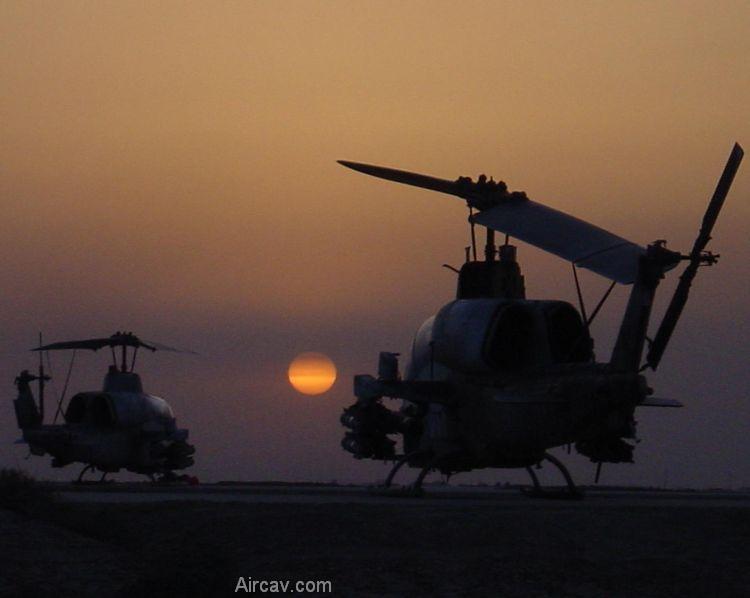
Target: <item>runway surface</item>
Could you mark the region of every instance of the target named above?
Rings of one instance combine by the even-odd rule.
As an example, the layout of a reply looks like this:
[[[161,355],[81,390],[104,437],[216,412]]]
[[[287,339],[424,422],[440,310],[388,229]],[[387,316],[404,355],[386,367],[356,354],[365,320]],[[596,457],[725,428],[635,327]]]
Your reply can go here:
[[[425,486],[423,496],[411,496],[408,488],[396,487],[389,491],[369,486],[329,486],[325,485],[248,483],[208,484],[193,486],[164,486],[141,483],[124,484],[106,483],[102,484],[50,484],[65,501],[91,503],[148,503],[172,501],[209,501],[213,502],[330,504],[343,503],[395,505],[419,502],[443,506],[456,505],[468,506],[493,504],[516,507],[528,504],[552,502],[582,508],[615,506],[686,507],[717,507],[750,508],[750,491],[629,489],[625,488],[584,488],[584,500],[562,500],[524,496],[518,487],[457,486],[441,485]]]
[[[330,580],[334,596],[464,596],[543,597],[746,596],[750,583],[750,492],[587,488],[584,500],[551,500],[524,497],[516,487],[478,487],[427,485],[425,497],[386,496],[371,487],[273,483],[213,484],[168,487],[142,483],[90,485],[47,483],[59,498],[28,514],[0,510],[0,554],[5,555],[0,574],[0,595],[233,595],[239,576],[259,580]]]

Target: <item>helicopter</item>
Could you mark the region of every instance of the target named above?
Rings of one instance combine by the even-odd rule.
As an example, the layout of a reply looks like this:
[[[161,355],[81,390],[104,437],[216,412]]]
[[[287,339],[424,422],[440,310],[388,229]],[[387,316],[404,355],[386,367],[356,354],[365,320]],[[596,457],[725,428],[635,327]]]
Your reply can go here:
[[[341,446],[356,458],[394,461],[383,487],[390,488],[396,474],[405,464],[421,471],[408,491],[421,495],[424,478],[433,470],[448,476],[481,468],[526,468],[534,487],[521,489],[531,496],[577,498],[583,496],[563,462],[548,451],[556,447],[572,447],[596,465],[595,480],[598,484],[603,463],[633,462],[637,407],[682,407],[679,401],[655,397],[642,372],[657,369],[688,298],[690,288],[700,266],[713,266],[720,256],[704,250],[743,156],[741,145],[735,143],[704,217],[697,239],[688,255],[668,249],[662,239],[643,247],[582,220],[529,199],[523,191],[510,192],[505,182],[480,175],[475,182],[469,177],[448,180],[407,171],[342,160],[338,163],[361,173],[454,196],[467,202],[472,237],[464,263],[458,272],[456,297],[419,327],[402,377],[398,353],[380,352],[377,376],[367,374],[354,376],[355,403],[345,409],[340,419],[346,430]],[[511,236],[571,262],[579,306],[562,300],[528,300]],[[609,361],[596,361],[589,327],[617,283],[633,285]],[[656,289],[667,272],[683,261],[688,262],[654,337],[647,334]],[[587,314],[576,269],[585,268],[612,281],[591,314]],[[559,492],[543,488],[535,471],[546,461],[558,469],[566,481]],[[484,259],[477,259],[475,225],[486,227]],[[383,398],[402,399],[398,411],[385,406]],[[505,234],[505,243],[496,247],[495,231]],[[403,450],[398,454],[393,434],[401,437]]]
[[[144,392],[141,378],[134,370],[138,350],[186,352],[156,343],[143,341],[130,332],[118,332],[108,337],[58,342],[39,346],[31,350],[39,353],[39,372],[35,375],[24,369],[14,381],[19,392],[14,404],[17,421],[24,437],[17,442],[28,444],[31,455],[52,455],[52,467],[57,468],[77,462],[85,465],[75,482],[81,483],[87,470],[102,471],[101,483],[109,473],[124,470],[149,476],[153,482],[158,474],[163,481],[178,479],[173,470],[181,470],[193,465],[195,448],[187,442],[188,430],[178,428],[171,408],[164,399]],[[111,349],[113,363],[108,368],[101,391],[80,392],[72,396],[64,412],[62,406],[77,350],[83,349],[96,351],[104,347]],[[47,351],[74,350],[67,377],[52,424],[45,424],[44,384],[52,379],[45,373],[43,356]],[[33,381],[38,382],[38,406],[31,388]],[[61,414],[65,423],[56,423]],[[120,350],[120,364],[118,358],[116,350]]]

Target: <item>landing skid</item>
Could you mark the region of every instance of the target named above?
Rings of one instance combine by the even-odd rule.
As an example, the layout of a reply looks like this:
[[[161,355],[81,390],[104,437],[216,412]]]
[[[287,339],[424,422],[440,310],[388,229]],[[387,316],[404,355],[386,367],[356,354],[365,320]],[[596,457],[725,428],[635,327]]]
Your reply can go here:
[[[541,485],[537,476],[532,467],[527,467],[526,469],[532,480],[533,488],[522,488],[521,490],[524,495],[535,498],[578,500],[582,499],[584,495],[582,491],[576,487],[569,472],[563,463],[551,454],[545,452],[544,459],[556,466],[565,478],[567,488],[559,490],[545,490]]]
[[[374,486],[369,489],[370,494],[382,496],[405,497],[420,497],[424,495],[423,484],[425,477],[438,466],[439,457],[435,456],[423,467],[415,481],[412,485],[400,487],[393,487],[392,483],[399,470],[413,458],[424,454],[419,451],[401,456],[392,468],[382,486]],[[533,488],[522,488],[521,490],[524,495],[535,498],[574,500],[579,500],[584,497],[584,493],[575,484],[568,470],[561,461],[549,453],[545,453],[543,459],[550,462],[562,473],[566,483],[566,489],[544,489],[541,484],[537,475],[532,467],[526,467],[533,484]]]
[[[186,474],[180,475],[175,474],[175,472],[171,470],[163,471],[157,478],[157,474],[147,474],[154,485],[169,486],[174,486],[195,485],[199,483],[198,479],[196,477],[187,475]]]
[[[368,488],[368,494],[375,496],[380,496],[398,498],[417,498],[422,497],[424,493],[421,488],[417,489],[412,485],[407,486],[389,487],[380,485],[378,486],[372,486]]]
[[[176,483],[180,481],[177,475],[172,470],[169,470],[161,472],[160,477],[155,477],[155,474],[150,474],[151,481],[155,484],[160,485],[167,485]]]

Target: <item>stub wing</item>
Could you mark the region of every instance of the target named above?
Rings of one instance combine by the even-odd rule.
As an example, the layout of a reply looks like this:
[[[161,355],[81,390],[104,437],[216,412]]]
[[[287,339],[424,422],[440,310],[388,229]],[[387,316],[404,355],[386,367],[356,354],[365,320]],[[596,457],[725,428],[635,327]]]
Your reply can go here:
[[[683,407],[683,404],[679,401],[672,399],[653,397],[647,397],[643,402],[638,404],[638,406],[661,407],[676,408]]]
[[[577,266],[588,269],[609,279],[624,284],[632,284],[636,277],[640,257],[645,254],[645,248],[585,221],[530,200],[514,200],[502,203],[479,213],[472,218],[475,223],[507,234],[571,262]]]

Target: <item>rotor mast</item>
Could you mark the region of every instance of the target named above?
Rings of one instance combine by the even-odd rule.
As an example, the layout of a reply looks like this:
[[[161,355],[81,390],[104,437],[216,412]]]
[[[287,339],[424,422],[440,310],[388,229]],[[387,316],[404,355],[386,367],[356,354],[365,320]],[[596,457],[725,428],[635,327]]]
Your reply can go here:
[[[485,261],[490,262],[495,261],[496,252],[497,250],[495,244],[495,231],[487,227],[486,232],[485,259]]]
[[[474,232],[475,223],[473,209],[477,205],[486,205],[508,194],[506,184],[501,180],[498,184],[493,180],[487,181],[486,175],[480,175],[476,184],[468,177],[460,177],[456,183],[462,189],[470,211],[470,223],[472,236],[473,260],[467,259],[460,270],[457,286],[457,299],[495,298],[514,299],[525,299],[525,290],[524,279],[516,259],[516,246],[509,244],[509,236],[505,235],[505,243],[498,248],[495,241],[495,229],[485,226],[486,236],[483,261],[477,260],[476,244]]]
[[[483,261],[475,259],[471,260],[467,259],[459,271],[456,299],[498,298],[509,299],[525,299],[525,289],[524,280],[519,265],[516,260],[516,247],[510,244],[507,235],[504,244],[498,248],[495,243],[495,231],[487,226]]]

